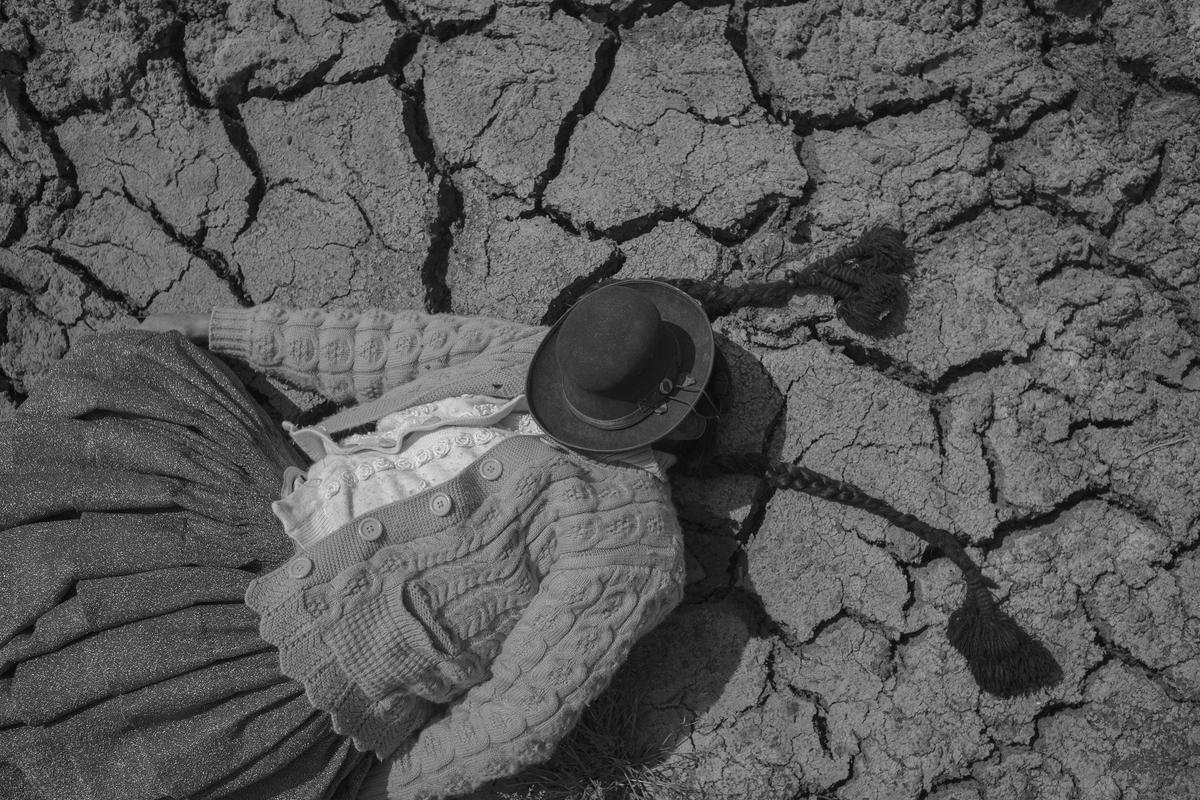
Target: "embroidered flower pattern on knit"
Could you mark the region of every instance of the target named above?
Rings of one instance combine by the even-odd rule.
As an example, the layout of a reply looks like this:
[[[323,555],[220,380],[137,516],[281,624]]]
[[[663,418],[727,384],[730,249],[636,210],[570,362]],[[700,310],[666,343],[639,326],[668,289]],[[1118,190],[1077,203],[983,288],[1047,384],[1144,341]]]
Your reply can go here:
[[[519,480],[513,488],[514,494],[518,497],[523,498],[527,497],[537,490],[538,480],[535,475],[530,474],[525,476]]]
[[[607,529],[608,534],[615,539],[622,540],[634,531],[636,527],[634,520],[626,516],[622,516],[614,520],[608,524]]]
[[[379,360],[385,351],[383,339],[380,335],[372,335],[367,337],[359,344],[358,351],[358,357],[372,365]]]
[[[325,344],[324,353],[330,363],[337,364],[347,362],[351,353],[351,348],[348,342],[341,339],[332,339]]]
[[[371,580],[369,576],[365,574],[361,574],[347,583],[345,589],[346,596],[354,596],[366,590],[371,585]]]
[[[601,635],[597,629],[593,628],[589,628],[580,634],[577,641],[581,649],[587,650],[592,648],[599,642]]]
[[[552,627],[557,616],[556,612],[551,609],[545,608],[538,611],[532,619],[532,623],[535,629],[543,631],[547,630]]]
[[[564,685],[570,682],[572,677],[573,667],[569,661],[560,661],[550,668],[546,676],[555,684]]]
[[[586,586],[576,584],[569,587],[562,593],[562,600],[569,605],[573,605],[578,603],[585,598],[587,591]]]
[[[563,492],[564,499],[576,502],[582,502],[590,499],[591,495],[590,491],[584,486],[576,484],[569,487]]]
[[[328,611],[330,606],[324,594],[313,594],[305,598],[305,607],[308,612],[314,619],[319,617]]]
[[[289,339],[287,346],[288,355],[292,360],[303,363],[308,363],[314,360],[316,353],[316,343],[314,338],[310,336]]]
[[[254,351],[257,357],[265,362],[272,363],[277,360],[277,354],[276,339],[273,334],[261,334],[254,340],[253,345]]]
[[[621,497],[627,493],[622,487],[614,487],[616,486],[603,488],[598,493],[601,498],[605,500],[610,500]]]
[[[624,601],[624,597],[622,593],[615,593],[606,599],[600,607],[601,613],[608,616],[614,615],[621,607]]]

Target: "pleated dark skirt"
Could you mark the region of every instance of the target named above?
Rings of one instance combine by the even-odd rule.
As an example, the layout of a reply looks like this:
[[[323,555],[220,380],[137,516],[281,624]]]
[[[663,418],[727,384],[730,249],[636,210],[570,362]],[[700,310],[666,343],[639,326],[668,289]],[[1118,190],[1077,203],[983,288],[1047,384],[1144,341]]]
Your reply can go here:
[[[43,380],[13,418],[0,424],[0,797],[57,800],[158,800],[165,797],[312,800],[353,798],[370,763],[359,753],[306,700],[301,685],[279,674],[275,651],[257,635],[257,618],[242,602],[248,582],[292,555],[291,543],[270,511],[286,466],[302,463],[285,438],[225,365],[177,335],[129,331],[95,337],[80,344]]]

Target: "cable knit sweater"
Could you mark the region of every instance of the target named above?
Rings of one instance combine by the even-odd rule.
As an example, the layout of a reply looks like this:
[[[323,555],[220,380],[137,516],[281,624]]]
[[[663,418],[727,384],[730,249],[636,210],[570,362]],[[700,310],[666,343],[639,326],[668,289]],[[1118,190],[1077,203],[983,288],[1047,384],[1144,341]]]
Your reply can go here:
[[[666,484],[643,469],[595,460],[531,435],[507,438],[451,480],[358,517],[250,585],[246,603],[260,615],[260,634],[279,649],[281,671],[304,684],[311,703],[330,714],[335,729],[388,760],[387,796],[396,800],[457,794],[546,758],[575,723],[583,708],[603,690],[637,638],[658,623],[681,599],[684,572],[680,532]],[[331,422],[330,431],[352,427],[400,408],[460,393],[515,397],[523,390],[525,371],[545,329],[482,318],[415,313],[294,311],[266,306],[213,312],[209,345],[216,351],[244,358],[255,368],[340,399],[368,401]]]

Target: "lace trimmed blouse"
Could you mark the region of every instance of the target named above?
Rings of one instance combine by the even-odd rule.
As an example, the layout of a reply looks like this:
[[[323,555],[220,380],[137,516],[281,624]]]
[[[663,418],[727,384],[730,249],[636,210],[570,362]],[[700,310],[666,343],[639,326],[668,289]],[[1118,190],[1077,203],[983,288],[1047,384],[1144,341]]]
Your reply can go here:
[[[544,436],[528,409],[524,396],[508,399],[479,395],[463,395],[407,408],[379,419],[373,433],[348,436],[339,444],[318,428],[297,428],[285,423],[293,438],[306,437],[310,449],[315,440],[322,455],[304,475],[297,470],[287,475],[281,499],[271,505],[286,534],[305,549],[355,518],[439,484],[445,483],[502,441],[513,436]],[[648,447],[619,455],[618,460],[640,466],[662,479],[668,464]]]

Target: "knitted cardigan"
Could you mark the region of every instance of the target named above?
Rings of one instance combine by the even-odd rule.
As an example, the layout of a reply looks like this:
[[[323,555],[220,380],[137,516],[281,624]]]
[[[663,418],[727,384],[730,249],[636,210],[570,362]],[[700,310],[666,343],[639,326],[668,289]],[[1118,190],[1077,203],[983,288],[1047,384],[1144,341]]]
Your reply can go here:
[[[245,601],[260,617],[260,634],[279,649],[281,671],[304,684],[309,702],[330,714],[335,730],[388,760],[388,797],[434,797],[461,793],[549,757],[558,741],[573,727],[583,708],[603,690],[638,639],[681,601],[684,573],[680,531],[666,484],[638,467],[602,462],[539,438],[520,436],[505,440],[451,480],[357,518],[250,585]],[[209,347],[246,360],[253,368],[338,399],[366,401],[331,427],[341,429],[376,419],[393,410],[463,393],[513,397],[523,391],[525,371],[546,329],[484,318],[399,312],[292,311],[270,305],[213,312]]]

